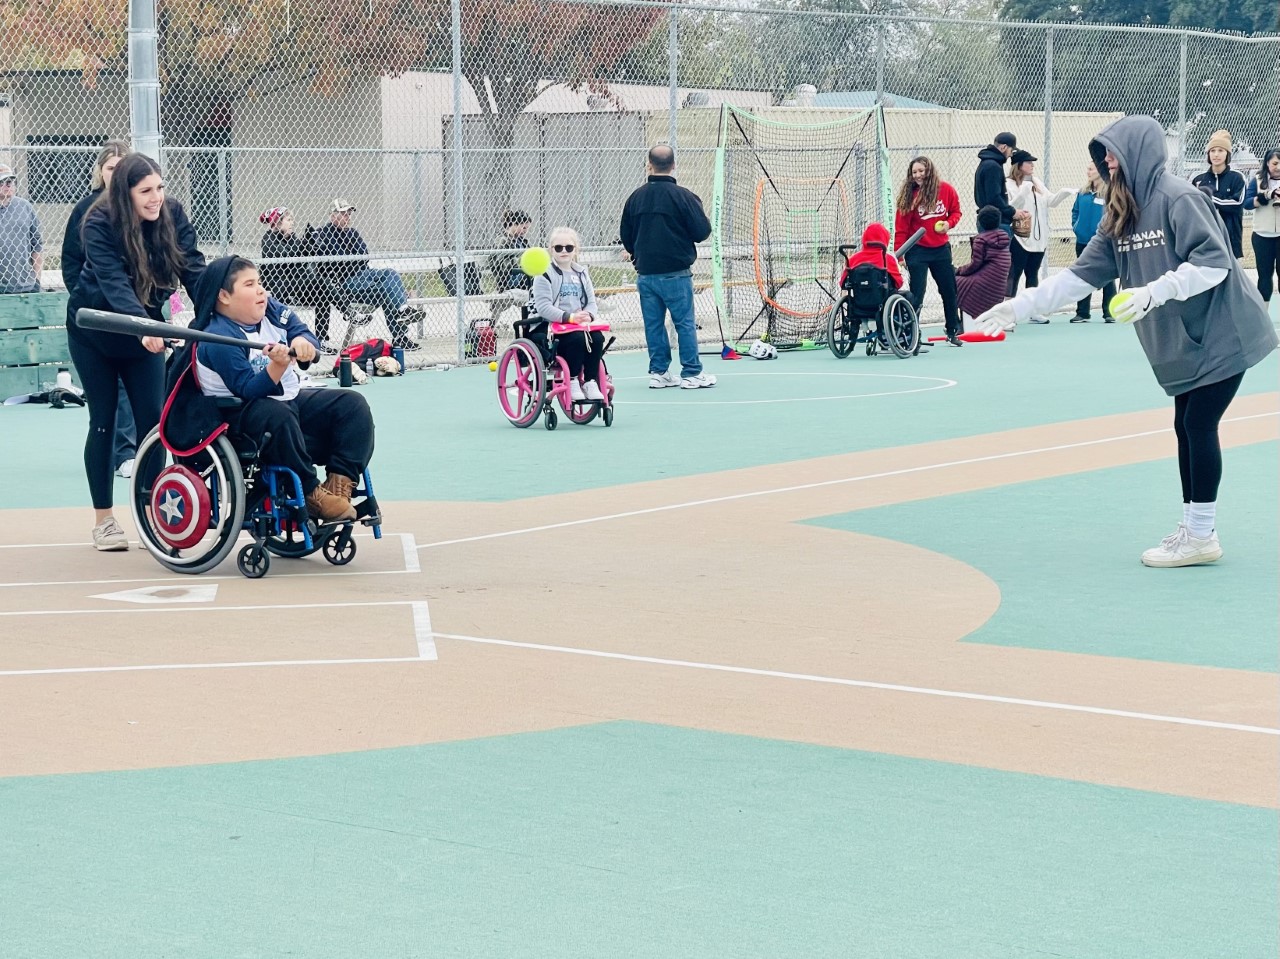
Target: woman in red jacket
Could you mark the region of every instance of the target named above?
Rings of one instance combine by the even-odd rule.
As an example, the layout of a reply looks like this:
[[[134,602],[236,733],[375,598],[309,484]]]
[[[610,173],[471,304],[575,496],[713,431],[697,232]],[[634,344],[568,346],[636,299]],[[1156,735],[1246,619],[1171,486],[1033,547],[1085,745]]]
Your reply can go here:
[[[911,295],[919,312],[926,289],[927,275],[931,273],[942,297],[947,340],[950,345],[958,347],[963,343],[957,338],[963,330],[957,304],[957,288],[948,231],[960,221],[961,215],[958,195],[953,187],[940,179],[933,164],[927,157],[919,156],[910,161],[908,176],[899,191],[896,202],[895,235],[899,243],[903,242],[923,226],[925,234],[905,256]]]

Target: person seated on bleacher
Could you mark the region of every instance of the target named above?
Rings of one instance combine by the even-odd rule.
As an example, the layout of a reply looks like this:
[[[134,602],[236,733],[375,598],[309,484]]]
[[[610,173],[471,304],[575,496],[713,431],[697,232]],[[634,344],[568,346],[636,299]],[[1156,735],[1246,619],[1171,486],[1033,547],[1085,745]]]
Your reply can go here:
[[[348,199],[334,198],[329,223],[311,234],[315,256],[348,256],[365,258],[337,261],[323,265],[319,274],[347,299],[368,303],[383,309],[393,340],[393,347],[408,350],[417,347],[407,333],[410,324],[423,320],[423,313],[407,305],[408,296],[399,274],[395,270],[370,268],[368,258],[369,249],[362,236],[350,223],[356,208]]]
[[[351,521],[358,516],[351,502],[352,492],[370,461],[374,447],[374,423],[367,402],[356,391],[336,389],[302,389],[292,349],[298,361],[306,364],[316,358],[319,345],[314,335],[291,310],[267,295],[255,265],[247,259],[231,256],[209,263],[196,290],[197,327],[210,332],[269,344],[260,352],[221,344],[197,343],[196,370],[201,393],[215,397],[237,397],[245,403],[235,414],[235,429],[250,437],[270,436],[260,452],[263,463],[290,468],[300,478],[309,515],[327,521]],[[326,465],[327,479],[321,484],[314,466],[317,461]]]
[[[502,232],[497,243],[501,249],[516,251],[493,254],[490,261],[490,267],[494,276],[496,292],[500,292],[516,289],[530,289],[531,280],[520,268],[519,259],[522,252],[529,247],[527,235],[532,222],[528,214],[520,210],[507,210],[502,213],[501,222]]]
[[[39,292],[43,260],[43,247],[39,222],[32,203],[16,195],[16,173],[8,166],[0,163],[0,294],[17,294]]]
[[[329,297],[317,277],[313,264],[302,262],[285,263],[265,263],[260,266],[261,279],[270,296],[286,304],[311,308],[316,311],[315,331],[323,350],[328,348],[329,332]],[[299,259],[314,256],[313,232],[309,226],[302,237],[295,232],[295,217],[287,207],[275,207],[262,213],[258,218],[267,228],[261,240],[261,256],[265,259]]]
[[[593,285],[586,267],[576,261],[581,243],[577,233],[569,227],[558,227],[551,231],[548,248],[553,263],[547,272],[533,279],[532,288],[533,307],[542,322],[535,321],[528,336],[541,346],[545,345],[547,323],[590,324],[597,318],[598,308]],[[565,360],[571,376],[570,395],[574,401],[603,401],[597,380],[604,343],[603,334],[597,330],[581,330],[556,335],[557,354]]]

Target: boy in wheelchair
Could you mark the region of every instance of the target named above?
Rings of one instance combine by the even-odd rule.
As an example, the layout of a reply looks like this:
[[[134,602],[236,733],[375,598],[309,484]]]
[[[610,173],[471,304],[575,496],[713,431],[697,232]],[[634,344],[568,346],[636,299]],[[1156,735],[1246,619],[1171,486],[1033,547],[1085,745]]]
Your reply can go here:
[[[599,313],[593,285],[586,267],[577,262],[577,253],[580,243],[577,233],[568,227],[556,227],[549,236],[548,248],[552,259],[552,268],[532,281],[531,305],[536,317],[531,317],[527,305],[522,313],[526,336],[538,345],[545,359],[549,358],[547,331],[550,323],[592,323]],[[597,330],[558,334],[556,341],[557,354],[565,360],[571,374],[570,389],[571,400],[579,402],[602,402],[604,398],[597,381],[605,344],[603,334]]]
[[[211,333],[268,343],[261,353],[219,344],[200,343],[196,355],[196,372],[201,392],[208,397],[238,397],[244,405],[227,417],[233,429],[252,438],[270,437],[259,448],[263,463],[288,468],[299,476],[310,516],[325,521],[352,521],[358,516],[351,502],[352,492],[373,454],[375,426],[366,400],[352,390],[302,389],[295,358],[304,366],[317,357],[319,345],[314,335],[289,309],[267,296],[254,263],[241,257],[224,257],[208,265],[196,289],[197,322]],[[321,484],[314,463],[325,463],[328,477]]]
[[[887,228],[877,222],[872,222],[864,229],[860,248],[847,259],[846,267],[840,278],[840,286],[849,295],[852,315],[867,323],[869,331],[873,319],[882,344],[885,337],[884,331],[878,329],[881,310],[891,294],[902,288],[903,278],[896,258],[889,252],[890,236]]]

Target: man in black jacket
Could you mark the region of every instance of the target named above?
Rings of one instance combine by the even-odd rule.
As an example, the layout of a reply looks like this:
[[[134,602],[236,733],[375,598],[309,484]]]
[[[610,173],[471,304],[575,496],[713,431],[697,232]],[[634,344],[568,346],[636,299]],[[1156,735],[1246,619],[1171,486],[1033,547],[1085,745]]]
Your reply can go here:
[[[1012,133],[1002,132],[995,137],[994,142],[981,150],[978,155],[980,161],[975,174],[974,196],[977,210],[989,205],[1001,210],[1001,229],[1012,237],[1012,220],[1030,214],[1020,214],[1011,205],[1008,198],[1004,165],[1016,148],[1016,137]]]
[[[675,153],[670,146],[661,144],[648,150],[647,183],[632,193],[625,204],[621,220],[621,243],[635,265],[649,356],[650,389],[679,386],[686,389],[714,387],[717,377],[703,372],[698,349],[693,299],[694,295],[691,267],[697,258],[696,243],[708,238],[712,229],[697,195],[675,183]],[[677,333],[682,370],[679,378],[669,372],[671,353],[665,322],[668,311]]]

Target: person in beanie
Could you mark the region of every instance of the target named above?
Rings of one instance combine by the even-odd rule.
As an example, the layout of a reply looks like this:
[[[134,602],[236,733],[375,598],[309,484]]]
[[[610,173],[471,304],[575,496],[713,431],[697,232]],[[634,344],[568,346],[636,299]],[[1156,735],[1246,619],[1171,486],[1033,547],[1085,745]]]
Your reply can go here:
[[[1006,185],[1005,163],[1017,148],[1016,138],[1012,133],[1002,132],[997,135],[992,143],[979,152],[979,164],[975,174],[974,196],[976,210],[989,205],[997,208],[1001,216],[1001,228],[1012,237],[1012,223],[1018,213],[1009,201]]]
[[[1001,213],[994,205],[979,209],[977,216],[978,233],[971,238],[971,260],[957,269],[958,304],[963,314],[971,318],[979,316],[1005,299],[1011,263],[1009,235],[1001,229]]]
[[[1175,531],[1141,556],[1144,566],[1179,567],[1216,562],[1223,554],[1215,524],[1217,497],[1223,470],[1218,425],[1247,371],[1278,347],[1277,335],[1260,295],[1231,251],[1226,228],[1213,212],[1213,203],[1190,184],[1168,173],[1165,130],[1154,118],[1133,115],[1110,124],[1089,143],[1089,152],[1106,187],[1106,211],[1098,231],[1072,266],[979,317],[980,330],[989,333],[1010,329],[1020,320],[1066,305],[1118,278],[1128,297],[1111,308],[1118,323],[1137,322],[1137,335],[1159,384],[1174,400],[1174,420],[1182,494],[1182,520]]]
[[[961,219],[959,199],[954,187],[940,178],[934,165],[927,157],[918,156],[909,163],[908,174],[900,189],[896,200],[895,233],[897,244],[903,244],[921,228],[926,232],[904,256],[910,279],[910,291],[916,310],[920,310],[926,289],[928,275],[932,274],[943,302],[946,340],[952,346],[962,346],[958,336],[963,331],[956,299],[956,279],[948,233]]]
[[[1273,294],[1275,277],[1280,274],[1280,148],[1268,151],[1256,176],[1250,180],[1244,208],[1255,210],[1251,240],[1256,260],[1259,293],[1268,304]]]
[[[1243,217],[1246,183],[1242,174],[1230,168],[1232,141],[1228,130],[1218,130],[1211,136],[1206,149],[1209,169],[1193,178],[1192,184],[1211,199],[1219,216],[1226,225],[1233,255],[1237,258],[1242,258]]]

